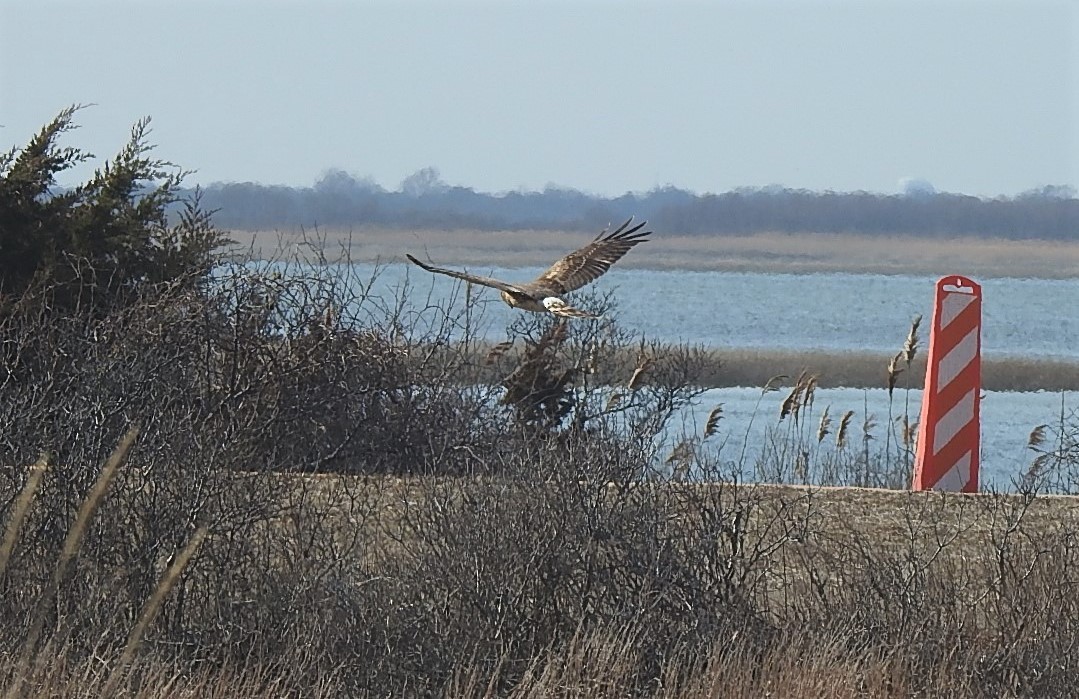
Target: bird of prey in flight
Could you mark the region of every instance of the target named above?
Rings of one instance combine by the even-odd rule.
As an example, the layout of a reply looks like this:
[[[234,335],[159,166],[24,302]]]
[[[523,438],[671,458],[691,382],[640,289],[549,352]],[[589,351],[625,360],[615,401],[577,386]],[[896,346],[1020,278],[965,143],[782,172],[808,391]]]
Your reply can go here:
[[[409,261],[430,272],[445,275],[483,286],[500,290],[502,299],[510,306],[533,312],[543,313],[548,312],[563,317],[594,318],[598,316],[573,307],[560,297],[565,294],[585,286],[605,273],[635,245],[646,240],[651,231],[638,232],[645,226],[645,221],[629,229],[632,217],[611,233],[605,228],[592,242],[560,259],[533,281],[525,283],[510,283],[496,279],[428,265],[410,255],[406,255]]]

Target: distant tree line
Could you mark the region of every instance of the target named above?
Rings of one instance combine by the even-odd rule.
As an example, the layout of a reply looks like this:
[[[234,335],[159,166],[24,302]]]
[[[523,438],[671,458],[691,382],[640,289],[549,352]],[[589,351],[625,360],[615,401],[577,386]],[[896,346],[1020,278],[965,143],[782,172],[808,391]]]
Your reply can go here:
[[[215,222],[224,228],[256,230],[316,227],[464,228],[490,230],[546,228],[591,230],[631,214],[667,231],[694,235],[769,232],[811,232],[938,237],[974,236],[1019,239],[1069,239],[1079,236],[1079,200],[1071,187],[1049,186],[1013,196],[989,198],[919,189],[900,194],[860,192],[820,192],[779,187],[743,188],[719,194],[698,194],[669,186],[607,199],[567,188],[549,187],[542,191],[490,194],[444,183],[434,168],[426,168],[407,178],[396,192],[388,190],[369,180],[355,177],[341,170],[330,170],[312,187],[299,188],[248,183],[213,184],[205,189],[201,203],[216,211]]]

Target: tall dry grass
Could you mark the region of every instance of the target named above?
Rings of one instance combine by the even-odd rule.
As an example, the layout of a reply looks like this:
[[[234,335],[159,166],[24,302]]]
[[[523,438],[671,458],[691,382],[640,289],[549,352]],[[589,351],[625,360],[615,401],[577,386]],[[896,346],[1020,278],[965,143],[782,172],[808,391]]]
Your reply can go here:
[[[93,485],[80,506],[64,540],[57,559],[51,581],[43,590],[33,610],[30,626],[10,667],[0,674],[6,685],[4,697],[47,694],[53,678],[50,657],[55,653],[62,655],[56,648],[67,631],[64,616],[57,613],[57,600],[73,572],[74,562],[81,548],[90,522],[101,505],[121,466],[126,462],[139,433],[138,428],[133,426],[124,435],[103,465]],[[104,678],[99,696],[113,696],[120,686],[143,638],[145,631],[156,615],[164,598],[175,584],[208,531],[203,526],[197,532],[191,543],[180,552],[158,584],[131,633],[119,659]],[[4,576],[11,552],[18,543],[18,536],[32,498],[40,484],[51,456],[43,456],[29,470],[26,484],[13,508],[5,530],[3,557],[0,567],[0,580],[8,583]],[[45,643],[41,644],[47,625],[53,626]]]
[[[31,504],[41,484],[42,479],[49,466],[49,462],[56,457],[44,452],[39,459],[30,467],[26,481],[13,504],[6,525],[3,541],[0,545],[0,580],[4,577],[13,550]]]
[[[773,423],[767,459],[751,465],[738,435],[723,452],[723,412],[715,405],[701,431],[677,430],[678,412],[699,397],[707,359],[698,348],[671,347],[629,334],[612,321],[557,326],[543,318],[522,316],[509,331],[514,343],[493,354],[476,342],[480,311],[410,294],[376,299],[363,280],[336,277],[333,267],[297,270],[279,265],[246,267],[220,279],[208,298],[165,290],[107,318],[52,318],[27,306],[5,317],[0,394],[0,514],[5,522],[0,681],[8,695],[101,696],[764,696],[1067,696],[1074,684],[1079,626],[1079,520],[1072,500],[1042,496],[1076,471],[1073,419],[1064,413],[1039,433],[1040,471],[1020,493],[970,497],[820,486],[824,483],[886,484],[903,475],[902,439],[885,437],[862,408],[817,404],[822,377],[803,362],[763,381],[757,419]],[[747,468],[759,477],[813,486],[764,486],[739,482]],[[897,403],[911,374],[904,354],[894,388]],[[499,380],[479,387],[461,379],[482,369]],[[46,450],[56,450],[46,469],[24,467]],[[885,387],[888,357],[878,357],[877,384]]]

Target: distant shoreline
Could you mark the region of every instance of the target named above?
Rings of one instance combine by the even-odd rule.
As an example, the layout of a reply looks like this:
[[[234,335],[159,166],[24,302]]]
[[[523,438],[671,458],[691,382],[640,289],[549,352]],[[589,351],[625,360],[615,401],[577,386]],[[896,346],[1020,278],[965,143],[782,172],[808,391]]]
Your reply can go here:
[[[884,352],[770,349],[763,348],[707,349],[701,361],[698,385],[706,388],[763,387],[771,380],[774,386],[789,387],[802,371],[817,378],[819,388],[887,388],[887,367],[892,355]],[[982,387],[984,391],[1047,392],[1079,391],[1079,362],[1065,359],[988,356],[982,360]],[[484,365],[483,358],[493,344],[476,347],[470,365],[475,368],[462,376],[468,382],[495,383],[502,378],[505,367]],[[636,353],[628,352],[614,360],[595,380],[617,386],[629,380],[636,365]],[[894,390],[921,389],[924,384],[925,364],[924,353],[916,357],[909,370],[900,375]],[[783,380],[774,380],[780,375],[788,377]]]
[[[959,239],[932,241],[914,237],[886,240],[861,235],[771,234],[705,237],[657,234],[647,245],[638,247],[618,263],[618,269],[639,269],[792,273],[868,273],[940,276],[959,273],[979,279],[1008,277],[1079,280],[1079,243],[1046,241],[975,240]],[[321,256],[327,261],[403,263],[405,253],[480,272],[495,267],[542,267],[592,238],[586,234],[549,231],[505,232],[365,229],[352,231],[321,231],[311,236],[273,232],[232,232],[236,256],[263,259],[295,258],[316,262]],[[706,387],[760,386],[777,374],[796,375],[803,369],[819,377],[821,387],[884,388],[889,353],[733,348],[709,350],[701,382]],[[983,389],[998,391],[1079,391],[1079,361],[1057,358],[1000,357],[986,357],[983,362]],[[901,378],[899,386],[921,387],[925,363],[921,356]],[[498,379],[483,368],[471,380]]]
[[[750,235],[687,236],[656,231],[651,241],[619,262],[620,268],[775,273],[866,273],[941,276],[958,273],[977,278],[1029,278],[1062,279],[1079,278],[1079,242],[959,238],[938,240],[909,236],[888,238],[855,234],[800,234],[766,233]],[[543,266],[592,239],[588,234],[554,231],[398,230],[366,229],[299,232],[271,231],[230,231],[233,254],[264,259],[298,256],[313,261],[319,259],[316,247],[328,262],[403,262],[406,252],[441,263],[481,268]]]

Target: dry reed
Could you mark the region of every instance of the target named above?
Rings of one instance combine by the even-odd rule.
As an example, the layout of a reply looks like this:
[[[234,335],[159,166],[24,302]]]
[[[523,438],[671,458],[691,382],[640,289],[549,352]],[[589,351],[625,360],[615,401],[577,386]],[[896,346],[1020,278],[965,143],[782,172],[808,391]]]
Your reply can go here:
[[[144,606],[139,618],[129,635],[125,647],[119,660],[112,670],[102,693],[105,696],[111,696],[118,687],[124,673],[133,659],[148,627],[156,616],[161,605],[189,563],[208,533],[208,528],[204,525],[198,528],[185,546],[174,559],[160,579],[151,596]]]
[[[631,391],[637,390],[643,383],[645,375],[654,365],[654,359],[643,355],[638,361],[638,363],[626,387]]]
[[[39,597],[17,666],[16,677],[6,694],[9,698],[21,696],[22,681],[31,665],[31,659],[38,646],[46,621],[50,616],[49,612],[70,572],[71,564],[77,554],[88,525],[108,490],[118,470],[126,460],[139,432],[138,427],[133,425],[128,430],[106,460],[90,491],[82,502],[75,519],[64,540],[51,582]]]
[[[30,468],[27,480],[15,502],[6,528],[3,541],[0,545],[0,578],[2,578],[6,570],[19,535],[20,530],[30,506],[45,474],[55,457],[51,452],[43,452],[39,458]]]
[[[914,446],[917,434],[917,430],[919,423],[918,419],[911,421],[907,415],[903,415],[897,418],[901,425],[901,434],[902,442],[906,447],[911,448]]]
[[[849,428],[849,424],[854,414],[854,410],[848,410],[841,419],[838,430],[836,434],[836,447],[842,449],[847,445],[847,433]]]
[[[1028,447],[1033,449],[1041,446],[1045,440],[1045,433],[1048,426],[1047,424],[1041,424],[1032,429],[1028,437]]]
[[[819,445],[829,433],[832,422],[829,412],[830,406],[826,406],[821,416],[817,433],[817,441]]]
[[[801,408],[807,405],[811,400],[810,389],[816,385],[816,377],[809,376],[807,371],[803,370],[796,379],[795,383],[787,397],[781,404],[779,419],[782,420],[789,416],[796,422],[798,422]]]
[[[891,399],[898,379],[899,374],[903,372],[904,368],[900,366],[900,362],[904,355],[904,352],[897,352],[890,360],[887,369],[887,385],[889,396]]]
[[[692,442],[688,439],[684,439],[677,444],[664,462],[671,468],[671,475],[673,479],[682,480],[688,475],[689,469],[695,455],[695,450]]]
[[[131,426],[107,459],[90,491],[82,503],[75,520],[64,541],[53,579],[53,588],[60,588],[69,573],[71,562],[77,553],[82,539],[88,525],[108,490],[119,468],[126,460],[139,432],[138,426]]]
[[[919,344],[919,329],[922,318],[921,314],[913,316],[910,329],[903,348],[902,353],[906,366],[909,369],[916,355]]]
[[[777,391],[780,384],[785,380],[789,378],[789,376],[784,374],[774,375],[766,380],[762,388],[762,393],[766,394],[767,393]]]
[[[718,422],[722,419],[723,411],[723,404],[719,404],[712,409],[708,416],[704,433],[704,439],[708,439],[709,437],[713,436],[718,428]]]
[[[813,405],[815,397],[815,393],[818,386],[818,377],[815,375],[810,375],[807,380],[802,403],[802,409],[811,409]]]

